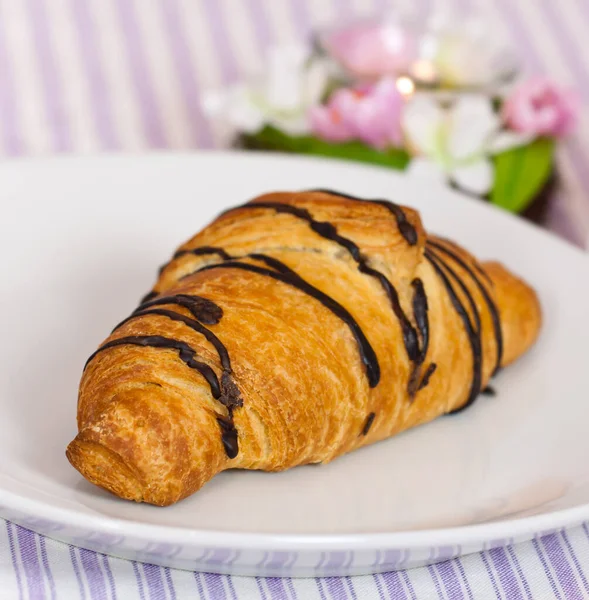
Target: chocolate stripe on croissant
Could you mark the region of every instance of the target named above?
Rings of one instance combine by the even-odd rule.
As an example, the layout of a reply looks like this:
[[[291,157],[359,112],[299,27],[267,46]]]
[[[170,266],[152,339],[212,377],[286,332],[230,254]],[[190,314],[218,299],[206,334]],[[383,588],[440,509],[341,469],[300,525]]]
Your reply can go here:
[[[361,359],[366,371],[370,387],[375,387],[380,379],[380,368],[376,354],[361,328],[351,314],[340,304],[335,300],[307,282],[288,267],[276,259],[270,259],[280,266],[280,272],[254,265],[233,260],[222,263],[210,265],[201,268],[194,272],[220,268],[236,268],[248,271],[272,278],[292,286],[298,289],[319,301],[349,327],[357,343]],[[189,277],[192,273],[185,276]]]
[[[467,272],[479,289],[487,305],[492,320],[495,336],[497,352],[496,364],[492,374],[496,374],[500,367],[503,353],[503,340],[500,321],[499,312],[495,303],[492,299],[485,287],[467,263],[457,254],[443,245],[432,240],[428,240],[428,245],[445,254],[457,263]],[[479,267],[479,271],[485,272]]]
[[[222,317],[223,313],[220,307],[210,300],[196,295],[180,294],[170,296],[166,296],[162,297],[142,303],[134,312],[138,312],[157,305],[176,304],[188,309],[191,314],[197,319],[202,322],[210,325],[217,324]]]
[[[301,208],[286,204],[270,202],[257,202],[245,204],[231,209],[222,214],[241,209],[256,209],[263,208],[272,209],[279,213],[289,214],[308,222],[311,229],[324,238],[334,242],[348,250],[361,272],[377,279],[387,295],[390,301],[393,310],[400,323],[405,347],[411,361],[417,361],[419,354],[419,346],[417,333],[401,307],[396,289],[386,276],[368,265],[367,260],[362,254],[359,247],[353,241],[338,234],[336,228],[332,223],[316,221],[307,209]]]
[[[422,370],[422,366],[426,358],[429,345],[429,331],[428,308],[427,298],[423,284],[420,278],[415,278],[411,284],[414,291],[412,303],[414,316],[417,327],[421,335],[421,349],[409,379],[407,388],[409,396],[412,399],[418,391],[424,388],[429,383],[429,379],[437,367],[435,363],[430,364],[420,383],[419,378]]]
[[[494,287],[495,284],[487,272],[479,265],[477,261],[474,261],[473,264],[474,269],[488,282],[491,287]],[[461,249],[455,242],[446,238],[436,235],[437,243],[442,242],[453,249],[455,252],[456,250],[460,251]],[[428,240],[428,243],[433,243],[432,240]]]
[[[308,191],[323,193],[343,197],[352,200],[362,202],[368,202],[381,205],[391,212],[395,216],[399,230],[406,241],[411,245],[415,245],[418,240],[417,232],[413,225],[408,221],[404,212],[400,206],[390,201],[382,199],[366,199],[325,188],[318,188]]]
[[[430,263],[441,280],[457,313],[463,322],[471,346],[473,357],[473,375],[469,395],[466,403],[448,414],[454,414],[460,412],[472,404],[481,390],[482,378],[482,349],[480,335],[480,317],[473,299],[465,285],[453,270],[437,255],[427,248],[424,256]],[[462,303],[444,270],[458,283],[472,308],[475,325],[471,321],[470,316]]]
[[[196,351],[186,343],[176,340],[157,335],[150,336],[129,336],[116,339],[104,344],[93,353],[88,359],[84,367],[85,369],[96,355],[105,350],[114,347],[124,345],[136,345],[138,346],[177,350],[180,358],[187,366],[198,371],[205,379],[210,386],[213,397],[217,399],[221,397],[221,388],[216,374],[210,366],[195,359]]]

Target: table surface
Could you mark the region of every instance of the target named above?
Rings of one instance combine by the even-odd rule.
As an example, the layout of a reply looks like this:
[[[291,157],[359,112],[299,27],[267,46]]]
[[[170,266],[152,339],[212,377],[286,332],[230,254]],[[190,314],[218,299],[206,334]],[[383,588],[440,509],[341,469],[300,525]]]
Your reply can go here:
[[[202,90],[216,89],[262,69],[266,49],[271,45],[303,42],[312,30],[339,22],[373,16],[391,7],[411,8],[423,17],[435,9],[484,10],[511,36],[527,71],[545,73],[578,89],[585,105],[577,132],[558,148],[559,186],[549,205],[547,227],[583,248],[589,240],[589,131],[586,107],[589,103],[589,52],[585,49],[589,28],[589,0],[397,0],[377,0],[0,0],[0,154],[6,158],[60,153],[135,152],[153,149],[215,148],[224,144],[223,132],[206,120],[199,108]],[[115,559],[55,542],[0,520],[0,598],[172,599],[176,598],[229,599],[276,599],[437,598],[444,599],[515,598],[589,598],[589,529],[586,525],[504,549],[497,549],[419,569],[368,577],[292,580],[245,578],[189,573]]]

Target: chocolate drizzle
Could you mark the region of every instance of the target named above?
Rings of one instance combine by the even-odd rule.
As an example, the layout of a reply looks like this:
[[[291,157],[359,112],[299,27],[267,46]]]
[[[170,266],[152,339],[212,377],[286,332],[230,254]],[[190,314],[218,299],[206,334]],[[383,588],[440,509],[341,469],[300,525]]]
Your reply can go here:
[[[499,312],[495,304],[484,285],[476,275],[473,270],[459,255],[443,245],[429,239],[428,245],[447,255],[464,269],[473,280],[480,291],[487,305],[492,320],[496,343],[496,363],[492,373],[495,374],[500,368],[503,352],[503,340]],[[477,265],[479,272],[483,273],[487,279],[488,275]]]
[[[362,436],[366,436],[368,433],[374,421],[376,415],[374,412],[370,412],[366,420],[362,430],[361,433]]]
[[[177,304],[185,308],[197,319],[205,324],[212,325],[219,323],[223,314],[220,307],[210,300],[195,295],[181,294],[170,296],[165,296],[142,303],[134,312],[136,313],[157,305]]]
[[[155,290],[148,293],[134,312],[116,326],[113,332],[133,319],[150,315],[164,317],[183,324],[202,335],[217,351],[221,367],[220,381],[213,368],[196,359],[196,350],[184,342],[157,335],[126,336],[105,343],[89,357],[85,367],[100,352],[117,346],[130,345],[176,350],[181,360],[190,368],[199,372],[209,384],[212,396],[225,406],[228,415],[215,415],[221,431],[222,444],[228,457],[235,458],[239,450],[237,430],[234,423],[234,410],[244,404],[234,380],[229,353],[217,336],[205,326],[218,324],[224,315],[222,309],[212,301],[195,295],[185,294],[161,296]],[[408,384],[410,398],[427,385],[438,365],[431,363],[423,370],[430,342],[427,298],[422,280],[416,277],[411,283],[413,289],[412,306],[415,328],[402,309],[397,291],[386,276],[370,266],[356,243],[339,234],[333,223],[315,220],[307,209],[277,202],[253,202],[232,209],[269,209],[305,220],[314,232],[346,249],[357,265],[360,272],[376,279],[386,294],[401,328],[405,348],[413,367]],[[497,349],[495,372],[499,369],[502,360],[503,344],[499,312],[487,289],[474,270],[493,286],[490,276],[475,262],[468,264],[454,251],[457,247],[451,242],[438,237],[444,244],[431,240],[427,242],[425,257],[443,283],[453,306],[463,323],[473,353],[473,374],[468,400],[452,413],[460,412],[470,405],[481,391],[482,379],[482,361],[481,322],[475,301],[463,281],[442,257],[440,253],[452,260],[466,272],[482,294],[492,319]],[[376,354],[360,326],[344,306],[308,282],[280,260],[258,252],[241,257],[232,257],[223,248],[205,246],[197,248],[176,251],[171,261],[160,267],[160,273],[174,260],[186,255],[203,256],[209,254],[215,255],[224,262],[206,265],[182,277],[188,277],[197,272],[214,269],[242,269],[289,285],[316,299],[347,325],[356,341],[361,361],[365,369],[370,387],[374,388],[380,381],[380,368]],[[312,190],[354,200],[382,205],[394,215],[400,233],[410,246],[418,243],[418,234],[400,206],[388,201],[377,199],[369,200],[326,189]],[[367,435],[375,419],[375,412],[370,412],[359,435]],[[189,311],[194,319],[170,309],[157,307],[176,305]],[[467,301],[472,317],[460,298],[457,288]],[[481,393],[494,395],[494,390],[488,386]],[[262,261],[263,267],[243,260]]]
[[[85,366],[85,368],[97,354],[107,349],[118,346],[127,345],[136,345],[138,346],[177,350],[180,358],[187,366],[199,372],[205,379],[210,386],[212,395],[217,399],[221,397],[221,388],[217,376],[211,367],[195,359],[196,351],[186,343],[176,340],[157,335],[150,336],[128,336],[112,340],[104,344],[89,357]]]
[[[158,336],[128,336],[107,342],[91,355],[86,365],[101,351],[112,347],[130,344],[178,350],[180,358],[190,367],[201,373],[209,385],[213,396],[227,408],[228,416],[216,416],[221,428],[222,442],[228,457],[233,459],[238,453],[238,436],[233,417],[234,409],[244,404],[233,376],[230,358],[227,349],[215,334],[196,320],[171,310],[151,307],[162,304],[176,304],[188,309],[196,318],[203,317],[213,324],[219,323],[223,311],[214,302],[197,296],[177,295],[162,298],[158,301],[145,303],[138,308],[133,314],[116,326],[113,332],[131,320],[144,316],[153,315],[162,316],[184,324],[205,337],[217,351],[222,368],[221,381],[208,365],[195,360],[196,351],[186,343]]]
[[[319,188],[308,191],[323,193],[343,197],[352,200],[362,202],[368,202],[381,205],[394,215],[398,225],[399,231],[406,241],[412,246],[416,244],[418,240],[418,235],[414,226],[408,221],[402,208],[398,205],[390,201],[382,199],[366,199],[337,191],[323,188]]]
[[[426,249],[425,256],[441,279],[447,291],[449,297],[457,313],[463,322],[471,346],[473,357],[473,373],[470,391],[466,402],[460,407],[450,412],[450,414],[458,413],[472,404],[481,390],[482,378],[482,353],[480,319],[476,305],[470,293],[465,285],[457,275],[443,260],[428,249]],[[472,322],[468,313],[450,281],[450,276],[458,285],[467,299],[472,311],[474,323]]]
[[[296,288],[319,301],[349,327],[357,343],[361,359],[366,371],[370,387],[375,387],[380,379],[380,368],[376,354],[362,330],[350,313],[340,304],[335,300],[307,282],[288,267],[276,259],[262,255],[256,255],[257,257],[264,256],[264,260],[269,260],[282,270],[277,271],[251,264],[233,260],[203,267],[197,271],[224,268],[233,268],[245,270],[275,279]]]
[[[360,271],[378,280],[388,297],[394,313],[399,321],[401,328],[405,347],[411,361],[416,361],[419,354],[419,345],[416,331],[402,309],[396,289],[386,276],[368,265],[367,258],[363,256],[358,246],[353,241],[338,234],[336,227],[328,222],[316,221],[306,209],[286,204],[270,202],[257,202],[243,205],[229,210],[246,209],[255,209],[262,208],[271,209],[279,213],[284,213],[292,215],[305,221],[310,225],[311,229],[324,238],[334,242],[346,249],[357,264]]]

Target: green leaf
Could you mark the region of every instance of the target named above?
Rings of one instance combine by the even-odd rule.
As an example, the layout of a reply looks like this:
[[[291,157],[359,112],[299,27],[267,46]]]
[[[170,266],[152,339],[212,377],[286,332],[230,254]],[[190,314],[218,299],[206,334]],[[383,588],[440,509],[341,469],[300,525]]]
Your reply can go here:
[[[522,212],[529,205],[549,179],[553,168],[554,140],[546,138],[540,138],[527,145],[509,150],[495,156],[495,181],[491,196],[491,202],[509,211],[517,213]]]
[[[271,126],[266,126],[255,134],[242,135],[239,141],[241,146],[251,149],[280,151],[311,155],[317,155],[380,165],[400,170],[404,169],[409,161],[409,156],[404,149],[391,148],[381,151],[370,147],[359,141],[350,141],[339,143],[330,143],[311,136],[290,136]]]

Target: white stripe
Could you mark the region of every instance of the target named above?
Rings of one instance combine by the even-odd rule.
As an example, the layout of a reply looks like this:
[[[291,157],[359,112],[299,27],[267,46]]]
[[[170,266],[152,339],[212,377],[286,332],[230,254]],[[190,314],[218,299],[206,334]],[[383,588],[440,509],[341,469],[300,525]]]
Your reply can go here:
[[[358,18],[367,18],[374,17],[376,13],[375,4],[366,0],[350,0],[350,5],[354,16]]]
[[[414,590],[419,590],[419,598],[423,594],[424,597],[430,598],[438,598],[440,597],[435,586],[434,580],[436,573],[433,579],[427,567],[421,567],[423,568],[411,569],[405,572],[408,577]],[[402,579],[404,578],[400,575]],[[384,582],[382,584],[384,587]]]
[[[193,64],[197,73],[201,92],[220,89],[223,85],[222,73],[218,61],[215,47],[210,30],[207,26],[207,18],[202,8],[202,4],[193,0],[165,0],[171,2],[176,1],[182,25],[185,31],[185,37]],[[215,146],[220,147],[228,142],[226,129],[219,124],[212,121],[211,125]]]
[[[142,40],[142,46],[145,51],[148,69],[166,138],[168,145],[174,148],[186,148],[195,146],[196,142],[192,134],[192,128],[186,126],[190,119],[188,114],[186,105],[183,101],[181,89],[173,63],[173,59],[168,42],[163,31],[159,7],[157,2],[145,2],[141,0],[133,0],[134,6],[134,14]]]
[[[252,21],[243,2],[234,2],[234,0],[217,0],[221,11],[226,28],[228,42],[231,47],[233,55],[237,64],[239,73],[242,78],[252,74],[260,73],[263,69],[263,58],[259,50],[260,45],[255,38],[255,30],[252,25]]]
[[[1,577],[2,587],[2,591],[6,590],[7,593],[6,598],[18,598],[18,588],[15,570],[13,566],[10,550],[9,540],[6,527],[11,527],[11,525],[0,519],[0,572],[3,576]],[[21,585],[24,584],[23,575],[21,572]],[[12,576],[7,575],[12,573]]]
[[[55,52],[56,66],[58,70],[62,87],[65,113],[67,114],[71,132],[72,150],[78,152],[89,152],[96,151],[100,146],[91,111],[90,92],[87,79],[81,61],[71,7],[69,0],[44,0],[46,4],[47,24],[49,31],[51,43]]]
[[[295,21],[294,21],[291,8],[288,1],[275,2],[277,0],[261,0],[264,12],[268,20],[270,29],[273,33],[275,38],[273,44],[277,45],[288,44],[292,44],[296,42],[301,42]]]
[[[110,93],[110,97],[113,114],[113,127],[119,138],[122,149],[129,150],[144,149],[147,145],[145,134],[141,120],[138,103],[132,86],[126,49],[124,46],[119,24],[115,12],[115,3],[119,0],[89,0],[87,4],[90,16],[94,20],[98,47],[102,60],[102,65],[107,88]]]
[[[513,547],[514,551],[528,584],[532,598],[554,598],[554,593],[547,577],[545,574],[543,565],[534,547],[532,542],[526,542]],[[553,572],[552,574],[553,579],[555,579]]]
[[[33,154],[44,153],[53,150],[51,136],[42,86],[39,77],[39,68],[35,55],[34,41],[29,18],[25,9],[25,2],[20,1],[0,0],[0,15],[4,22],[4,29],[9,57],[13,63],[12,71],[14,79],[16,106],[19,115],[25,152]]]
[[[298,598],[300,600],[321,600],[321,598],[315,580],[311,578],[307,578],[305,579],[293,579],[292,582]],[[239,590],[243,589],[241,586],[241,582],[247,580],[245,578],[233,578],[234,582],[236,582],[236,591],[238,591],[238,597],[240,597]],[[372,598],[378,596],[373,596],[365,595],[367,596],[358,595],[358,598]],[[253,593],[249,596],[242,596],[246,598],[252,597],[258,598],[260,594],[254,596]],[[285,581],[285,587],[286,585],[290,597],[290,590],[288,585]],[[240,582],[239,588],[238,589],[237,582]]]
[[[109,563],[117,589],[117,597],[126,600],[131,600],[135,599],[140,600],[139,590],[134,571],[132,562],[114,558],[110,558]],[[146,599],[149,597],[146,594]]]
[[[294,0],[299,2],[303,2],[306,6],[312,25],[313,29],[332,26],[336,23],[338,15],[334,0]]]
[[[575,48],[577,56],[584,65],[585,69],[585,78],[589,78],[589,57],[586,52],[587,36],[587,30],[589,23],[589,15],[586,2],[584,5],[585,12],[581,12],[581,2],[568,0],[554,5],[555,11],[562,22],[563,27],[576,46]]]

